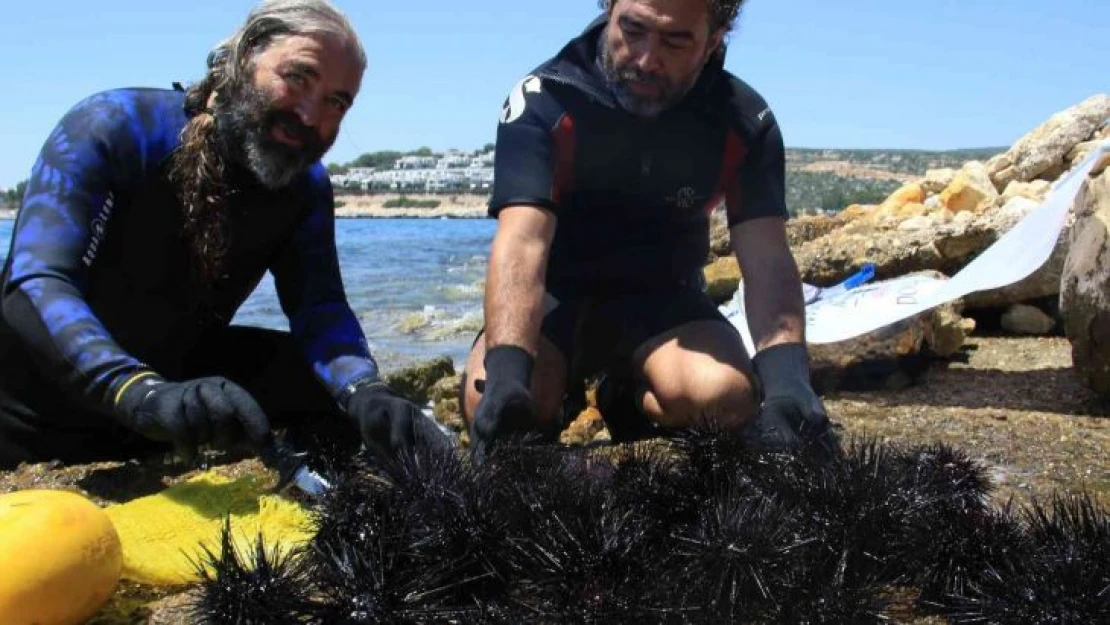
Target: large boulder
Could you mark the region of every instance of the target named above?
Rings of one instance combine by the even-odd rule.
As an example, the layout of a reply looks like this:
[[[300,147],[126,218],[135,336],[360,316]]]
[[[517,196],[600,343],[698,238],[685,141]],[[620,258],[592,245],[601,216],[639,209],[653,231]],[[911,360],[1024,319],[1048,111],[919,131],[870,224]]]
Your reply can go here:
[[[1065,110],[1056,113],[1045,122],[1021,138],[1005,153],[988,162],[988,170],[992,179],[998,188],[1003,189],[1013,180],[1028,181],[1038,178],[1055,178],[1068,166],[1067,157],[1077,145],[1090,139],[1110,115],[1110,95],[1103,93],[1093,96]]]
[[[891,390],[908,385],[935,359],[951,357],[961,349],[967,336],[974,328],[974,321],[961,317],[962,301],[956,300],[928,310],[916,315],[850,339],[833,343],[808,345],[814,387],[820,394],[840,390]],[[934,272],[919,272],[932,278],[944,278],[941,274]]]
[[[1070,248],[1064,267],[1060,289],[1060,311],[1064,321],[1065,333],[1071,343],[1075,369],[1082,382],[1102,395],[1110,396],[1110,170],[1089,181],[1078,213]]]
[[[978,161],[970,161],[959,170],[948,185],[939,195],[939,204],[946,209],[954,213],[967,211],[978,213],[988,210],[994,206],[999,194],[992,181],[984,164]]]
[[[930,169],[922,180],[904,185],[878,205],[847,207],[815,236],[792,241],[803,281],[823,286],[837,283],[855,272],[865,262],[876,264],[876,279],[892,278],[923,270],[938,271],[950,276],[958,272],[1043,201],[1050,189],[1050,181],[1075,165],[1102,139],[1110,135],[1110,95],[1099,94],[1056,114],[1004,152],[984,163],[971,160],[958,169]],[[970,294],[965,301],[966,309],[998,307],[1058,294],[1061,273],[1071,231],[1065,228],[1051,257],[1036,273],[1016,284],[986,292]]]
[[[938,271],[951,276],[999,237],[998,226],[985,217],[977,217],[971,212],[954,213],[943,208],[902,220],[892,215],[863,216],[838,229],[799,246],[794,252],[803,280],[811,284],[826,286],[838,283],[854,273],[865,263],[875,263],[877,279],[893,278],[922,270]]]

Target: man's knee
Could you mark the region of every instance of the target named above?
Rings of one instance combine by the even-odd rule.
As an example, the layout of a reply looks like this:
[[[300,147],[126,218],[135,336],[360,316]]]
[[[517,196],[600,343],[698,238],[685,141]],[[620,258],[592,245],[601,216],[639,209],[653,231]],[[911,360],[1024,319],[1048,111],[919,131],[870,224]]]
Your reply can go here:
[[[728,364],[712,362],[689,368],[670,379],[649,381],[649,390],[662,412],[659,420],[661,424],[670,427],[691,427],[697,425],[713,424],[728,429],[740,429],[747,425],[754,417],[758,407],[758,395],[750,374]]]
[[[541,430],[549,430],[561,424],[562,417],[561,413],[566,384],[565,361],[555,346],[542,337],[534,365],[531,382],[531,391],[536,412],[535,423],[530,424],[524,429]],[[461,379],[460,408],[464,420],[468,427],[471,425],[482,395],[479,389],[483,387],[486,376],[484,360],[486,349],[483,335],[474,345],[467,359]]]
[[[684,428],[707,422],[712,422],[731,429],[742,428],[754,418],[758,405],[758,396],[750,362],[739,336],[728,324],[713,320],[698,320],[683,325],[647,341],[637,352],[636,360],[648,385],[648,392],[644,399],[645,411],[664,427]]]

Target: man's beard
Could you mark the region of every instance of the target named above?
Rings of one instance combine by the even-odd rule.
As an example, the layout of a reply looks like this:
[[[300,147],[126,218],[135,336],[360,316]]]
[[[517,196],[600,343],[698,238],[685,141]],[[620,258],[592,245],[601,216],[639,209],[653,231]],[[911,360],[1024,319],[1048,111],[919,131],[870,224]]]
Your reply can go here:
[[[230,157],[253,173],[260,183],[270,189],[283,188],[321,158],[332,147],[335,137],[328,140],[322,139],[316,130],[303,124],[294,112],[272,108],[268,94],[246,81],[222,90],[215,107],[218,130],[224,147]],[[299,146],[288,145],[273,138],[273,131],[280,126],[284,133],[300,142]]]
[[[664,76],[648,74],[634,67],[618,68],[608,48],[608,44],[603,38],[600,44],[600,64],[606,81],[621,107],[636,116],[646,118],[654,118],[681,102],[693,87],[702,73],[700,68],[684,81],[677,83]],[[658,87],[659,95],[647,96],[638,94],[630,89],[630,82],[646,83]]]

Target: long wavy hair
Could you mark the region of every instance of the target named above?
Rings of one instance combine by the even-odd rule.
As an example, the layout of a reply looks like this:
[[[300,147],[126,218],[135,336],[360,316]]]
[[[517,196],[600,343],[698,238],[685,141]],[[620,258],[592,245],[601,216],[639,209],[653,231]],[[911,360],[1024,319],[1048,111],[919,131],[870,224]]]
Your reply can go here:
[[[184,234],[194,258],[197,277],[201,284],[211,285],[221,274],[231,235],[227,228],[230,193],[234,190],[229,179],[231,155],[220,142],[215,112],[210,104],[213,94],[250,80],[256,57],[275,41],[292,36],[322,36],[339,40],[357,61],[362,70],[366,65],[366,55],[357,34],[345,15],[326,0],[264,0],[252,10],[238,30],[211,50],[207,58],[207,72],[204,78],[186,89],[185,106],[187,122],[181,132],[180,145],[171,158],[169,174],[184,212]]]
[[[727,32],[731,30],[739,13],[744,0],[705,0],[709,11],[709,25],[710,33],[722,28]],[[599,0],[599,7],[608,12],[615,3],[615,0]]]

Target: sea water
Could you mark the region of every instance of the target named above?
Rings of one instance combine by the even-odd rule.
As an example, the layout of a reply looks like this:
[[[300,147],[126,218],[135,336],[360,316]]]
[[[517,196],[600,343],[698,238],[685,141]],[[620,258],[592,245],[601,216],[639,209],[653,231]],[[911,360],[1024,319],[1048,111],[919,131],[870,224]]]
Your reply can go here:
[[[489,247],[497,223],[491,219],[336,219],[336,242],[345,289],[351,306],[367,336],[372,351],[383,370],[388,371],[429,358],[446,354],[459,369],[482,322],[482,297]],[[269,273],[235,316],[233,323],[288,330],[288,323],[280,308]],[[14,221],[0,219],[0,262],[7,255]]]

